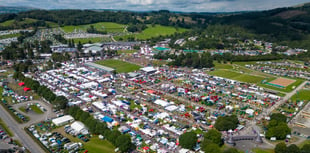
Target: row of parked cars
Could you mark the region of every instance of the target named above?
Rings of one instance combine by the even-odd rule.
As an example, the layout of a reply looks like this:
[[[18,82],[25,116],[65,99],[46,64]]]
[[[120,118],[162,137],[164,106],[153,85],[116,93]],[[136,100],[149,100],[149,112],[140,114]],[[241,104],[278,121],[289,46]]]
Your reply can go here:
[[[56,152],[66,152],[73,153],[78,151],[82,146],[82,144],[80,143],[71,142],[68,138],[57,132],[41,133],[40,131],[36,130],[36,126],[34,125],[33,125],[28,128],[28,129],[33,135],[36,138],[51,152],[53,153]]]

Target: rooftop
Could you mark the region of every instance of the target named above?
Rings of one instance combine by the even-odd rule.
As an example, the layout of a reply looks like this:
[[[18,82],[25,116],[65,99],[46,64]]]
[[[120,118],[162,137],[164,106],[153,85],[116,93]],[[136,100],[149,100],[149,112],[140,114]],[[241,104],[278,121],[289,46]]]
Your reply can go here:
[[[101,65],[89,62],[90,63],[85,63],[86,66],[95,67],[96,68],[110,72],[115,71],[115,69]]]

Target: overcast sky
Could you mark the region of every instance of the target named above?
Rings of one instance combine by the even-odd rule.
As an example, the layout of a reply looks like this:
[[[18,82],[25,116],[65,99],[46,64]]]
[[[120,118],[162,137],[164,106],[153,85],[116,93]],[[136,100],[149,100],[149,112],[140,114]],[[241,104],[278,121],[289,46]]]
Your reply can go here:
[[[241,11],[264,10],[271,9],[281,7],[292,6],[304,3],[309,2],[309,0],[0,0],[0,5],[7,6],[25,6],[46,9],[107,9],[130,10],[137,11],[160,10],[164,9],[172,11],[195,12],[228,12]]]

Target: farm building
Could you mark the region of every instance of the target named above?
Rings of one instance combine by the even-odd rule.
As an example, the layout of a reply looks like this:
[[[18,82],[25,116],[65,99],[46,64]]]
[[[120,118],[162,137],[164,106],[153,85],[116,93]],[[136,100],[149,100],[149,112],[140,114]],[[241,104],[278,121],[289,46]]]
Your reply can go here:
[[[142,71],[147,74],[151,74],[156,72],[157,70],[153,67],[145,67],[140,69],[142,70]]]
[[[87,128],[86,127],[83,123],[79,121],[75,121],[75,122],[71,124],[71,128],[77,133],[80,133],[85,135],[89,133]]]
[[[64,115],[66,116],[59,117],[52,120],[53,124],[55,124],[57,126],[61,126],[69,123],[74,121],[74,118],[70,115]]]
[[[108,67],[93,63],[85,63],[86,66],[94,68],[98,70],[99,70],[99,74],[102,75],[108,73],[112,74],[113,73],[115,72],[115,69]]]

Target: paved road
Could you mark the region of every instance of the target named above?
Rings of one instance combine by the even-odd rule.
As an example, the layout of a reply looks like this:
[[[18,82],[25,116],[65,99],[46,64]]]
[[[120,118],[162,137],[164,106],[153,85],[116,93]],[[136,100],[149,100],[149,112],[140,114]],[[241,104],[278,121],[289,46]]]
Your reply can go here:
[[[280,106],[282,105],[280,104],[282,104],[288,100],[294,95],[298,92],[297,91],[301,90],[308,82],[309,81],[304,81],[302,84],[297,87],[291,92],[286,94],[286,96],[281,99],[283,100],[281,100],[270,108],[271,109],[267,110],[267,114],[270,114],[272,111]]]
[[[17,139],[21,141],[21,142],[30,152],[35,153],[41,153],[46,152],[42,149],[41,149],[39,145],[32,140],[30,136],[23,130],[23,126],[18,124],[11,116],[3,107],[4,106],[0,105],[0,115],[2,119],[14,133],[14,135]]]

